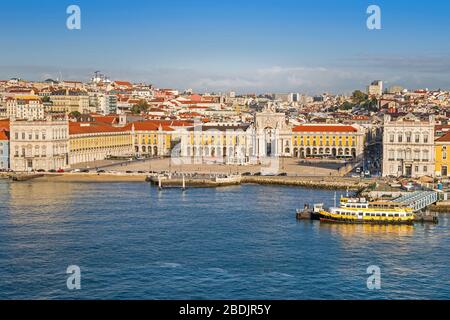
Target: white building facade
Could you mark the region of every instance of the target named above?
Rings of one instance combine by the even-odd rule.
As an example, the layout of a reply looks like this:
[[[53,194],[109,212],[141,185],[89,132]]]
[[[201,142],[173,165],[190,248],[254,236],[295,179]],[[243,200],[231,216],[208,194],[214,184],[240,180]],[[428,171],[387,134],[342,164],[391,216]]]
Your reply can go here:
[[[199,124],[182,132],[181,137],[181,149],[180,153],[181,157],[193,159],[198,163],[202,161],[213,161],[230,164],[254,164],[263,162],[270,158],[289,157],[292,155],[292,127],[287,124],[285,113],[277,113],[274,107],[270,106],[262,112],[255,114],[254,123],[250,124],[240,123],[231,124],[217,123]]]
[[[44,111],[44,106],[41,100],[37,97],[25,97],[21,98],[7,98],[6,103],[7,116],[11,118],[23,119],[31,121],[36,120],[42,120],[45,118]]]
[[[37,170],[55,170],[69,168],[68,157],[69,150],[68,146],[69,132],[67,119],[53,119],[49,117],[47,120],[38,120],[34,121],[20,120],[11,120],[10,127],[10,165],[12,170],[22,172]]]
[[[254,155],[259,159],[263,157],[290,157],[292,154],[292,126],[289,125],[286,120],[286,115],[283,113],[276,112],[275,107],[269,104],[267,108],[262,112],[255,115],[254,125],[255,129],[255,134],[253,138],[253,143],[255,150]]]
[[[384,177],[389,176],[398,177],[402,176],[415,178],[423,176],[433,176],[435,163],[434,130],[435,121],[433,116],[429,116],[426,120],[421,119],[412,114],[408,114],[393,121],[390,115],[386,115],[384,119],[383,142],[383,157],[382,174]]]

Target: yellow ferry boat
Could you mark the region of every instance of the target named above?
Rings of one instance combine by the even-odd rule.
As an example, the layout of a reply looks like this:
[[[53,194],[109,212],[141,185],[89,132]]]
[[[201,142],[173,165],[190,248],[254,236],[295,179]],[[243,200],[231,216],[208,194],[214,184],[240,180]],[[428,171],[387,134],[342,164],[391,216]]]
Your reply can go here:
[[[327,210],[320,210],[319,215],[320,221],[327,222],[343,223],[374,224],[413,224],[415,217],[412,209],[400,203],[381,201],[368,201],[364,198],[341,198],[339,207],[334,207]]]

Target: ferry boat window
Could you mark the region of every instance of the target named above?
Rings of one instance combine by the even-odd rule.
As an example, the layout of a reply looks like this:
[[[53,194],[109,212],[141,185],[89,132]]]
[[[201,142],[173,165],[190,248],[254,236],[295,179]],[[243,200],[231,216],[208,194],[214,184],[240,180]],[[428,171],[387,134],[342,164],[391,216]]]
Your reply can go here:
[[[395,214],[395,217],[399,217],[399,214]]]
[[[384,213],[381,215],[384,217],[386,217],[386,214]]]

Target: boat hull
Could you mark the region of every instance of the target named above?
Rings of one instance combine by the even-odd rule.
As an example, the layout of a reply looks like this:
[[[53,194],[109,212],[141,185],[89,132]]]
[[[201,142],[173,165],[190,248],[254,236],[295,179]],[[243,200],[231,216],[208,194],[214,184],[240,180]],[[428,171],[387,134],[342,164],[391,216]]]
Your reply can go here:
[[[328,223],[347,224],[363,224],[384,225],[413,225],[413,221],[411,220],[399,221],[376,220],[378,221],[370,220],[355,220],[343,219],[324,217],[320,217],[320,221],[324,223]]]
[[[411,225],[415,222],[413,217],[409,218],[385,217],[368,217],[360,218],[345,216],[341,216],[324,211],[319,213],[319,218],[321,222],[329,223],[352,224],[373,224],[384,225],[388,224],[393,225]]]

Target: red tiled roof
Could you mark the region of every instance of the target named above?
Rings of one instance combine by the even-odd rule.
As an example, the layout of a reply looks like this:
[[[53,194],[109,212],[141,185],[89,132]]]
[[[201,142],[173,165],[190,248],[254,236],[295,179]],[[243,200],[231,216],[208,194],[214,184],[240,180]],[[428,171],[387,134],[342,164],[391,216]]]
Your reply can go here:
[[[450,132],[447,132],[446,134],[441,137],[437,139],[436,138],[436,142],[450,142]]]
[[[358,116],[354,116],[353,115],[352,120],[369,120],[369,117],[367,116],[359,115]]]
[[[134,127],[136,131],[157,131],[161,124],[163,131],[174,131],[174,129],[169,126],[169,124],[162,122],[164,121],[152,120],[147,120],[149,121],[144,121],[134,122]]]
[[[358,131],[355,127],[347,125],[301,125],[293,128],[293,132],[356,132]]]
[[[92,116],[95,122],[104,123],[112,124],[117,122],[117,116],[113,115],[114,116],[105,116],[92,114]]]
[[[96,133],[119,132],[124,132],[129,131],[131,130],[129,125],[124,127],[114,127],[110,125],[95,123],[85,123],[73,122],[69,122],[69,134],[73,135],[74,134],[81,134]]]
[[[7,133],[5,130],[0,130],[0,140],[9,140],[8,134]]]
[[[120,86],[126,86],[130,87],[133,85],[130,82],[126,81],[114,81],[114,84],[116,84]]]
[[[9,131],[10,129],[10,120],[8,119],[4,119],[6,120],[0,120],[0,130],[4,130]]]

